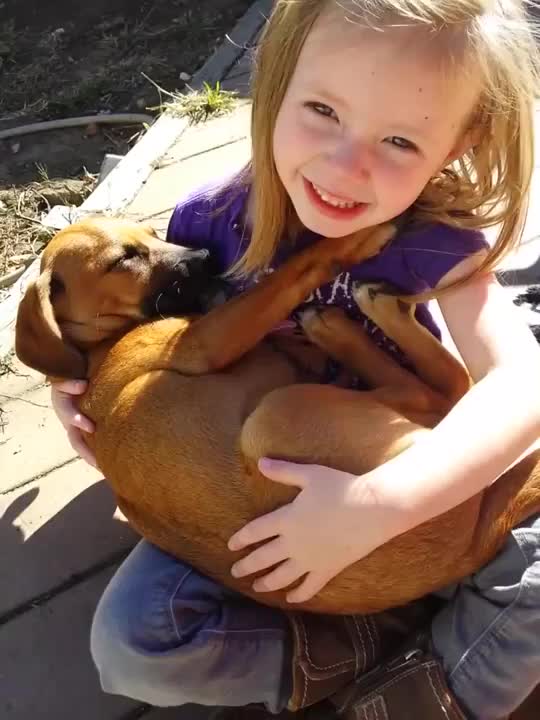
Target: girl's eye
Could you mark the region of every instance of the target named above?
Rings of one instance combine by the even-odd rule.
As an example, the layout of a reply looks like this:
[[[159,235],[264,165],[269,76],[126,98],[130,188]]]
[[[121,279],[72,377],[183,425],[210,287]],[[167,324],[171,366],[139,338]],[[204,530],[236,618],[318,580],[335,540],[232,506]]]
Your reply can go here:
[[[398,148],[405,150],[414,151],[418,148],[412,143],[404,138],[397,136],[392,136],[386,139],[386,141]]]
[[[337,116],[334,110],[329,106],[323,103],[315,102],[308,102],[305,106],[317,114],[328,117],[338,120]]]

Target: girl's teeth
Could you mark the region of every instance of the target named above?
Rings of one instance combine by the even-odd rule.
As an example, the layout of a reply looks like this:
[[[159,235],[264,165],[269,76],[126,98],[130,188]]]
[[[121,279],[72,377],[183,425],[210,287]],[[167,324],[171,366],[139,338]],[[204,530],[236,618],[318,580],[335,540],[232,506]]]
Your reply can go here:
[[[328,195],[321,189],[313,183],[311,183],[312,187],[320,198],[325,202],[329,204],[334,207],[343,208],[353,208],[360,204],[355,202],[347,202],[338,200],[335,198]]]

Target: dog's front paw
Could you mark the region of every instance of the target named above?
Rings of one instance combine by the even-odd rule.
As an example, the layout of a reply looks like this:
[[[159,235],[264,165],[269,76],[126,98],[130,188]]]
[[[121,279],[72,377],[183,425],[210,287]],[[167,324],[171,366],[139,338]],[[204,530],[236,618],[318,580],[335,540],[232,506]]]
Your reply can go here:
[[[398,297],[395,288],[385,283],[355,283],[352,290],[352,294],[360,310],[377,325],[380,327],[386,327],[391,322],[395,320],[402,323],[404,316],[411,317],[414,312],[414,305]]]
[[[316,344],[320,344],[330,335],[334,332],[336,325],[345,315],[344,311],[337,307],[316,308],[308,308],[299,314],[300,323],[304,332],[309,339]]]

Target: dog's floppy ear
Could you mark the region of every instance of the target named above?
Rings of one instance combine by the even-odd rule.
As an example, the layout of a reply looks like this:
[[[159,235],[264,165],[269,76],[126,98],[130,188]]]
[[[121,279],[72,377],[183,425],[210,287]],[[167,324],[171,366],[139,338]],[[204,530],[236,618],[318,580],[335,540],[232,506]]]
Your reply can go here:
[[[46,375],[61,378],[84,379],[86,374],[86,361],[84,355],[76,348],[63,340],[55,319],[50,297],[50,271],[43,272],[37,280],[29,285],[19,306],[16,324],[16,335],[15,350],[18,357],[24,364]]]

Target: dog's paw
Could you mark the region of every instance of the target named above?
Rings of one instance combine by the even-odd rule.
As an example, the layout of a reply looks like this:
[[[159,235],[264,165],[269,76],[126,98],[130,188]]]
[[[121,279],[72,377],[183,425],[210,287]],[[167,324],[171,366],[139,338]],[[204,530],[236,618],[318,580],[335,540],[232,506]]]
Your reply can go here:
[[[362,313],[368,317],[379,326],[383,326],[393,319],[397,319],[402,321],[404,317],[411,317],[414,311],[414,305],[405,301],[396,295],[396,290],[391,286],[385,283],[354,283],[352,293],[354,299]]]
[[[334,306],[326,308],[308,308],[299,314],[299,320],[302,328],[307,337],[313,342],[317,342],[333,332],[335,324],[346,315],[340,308]]]

